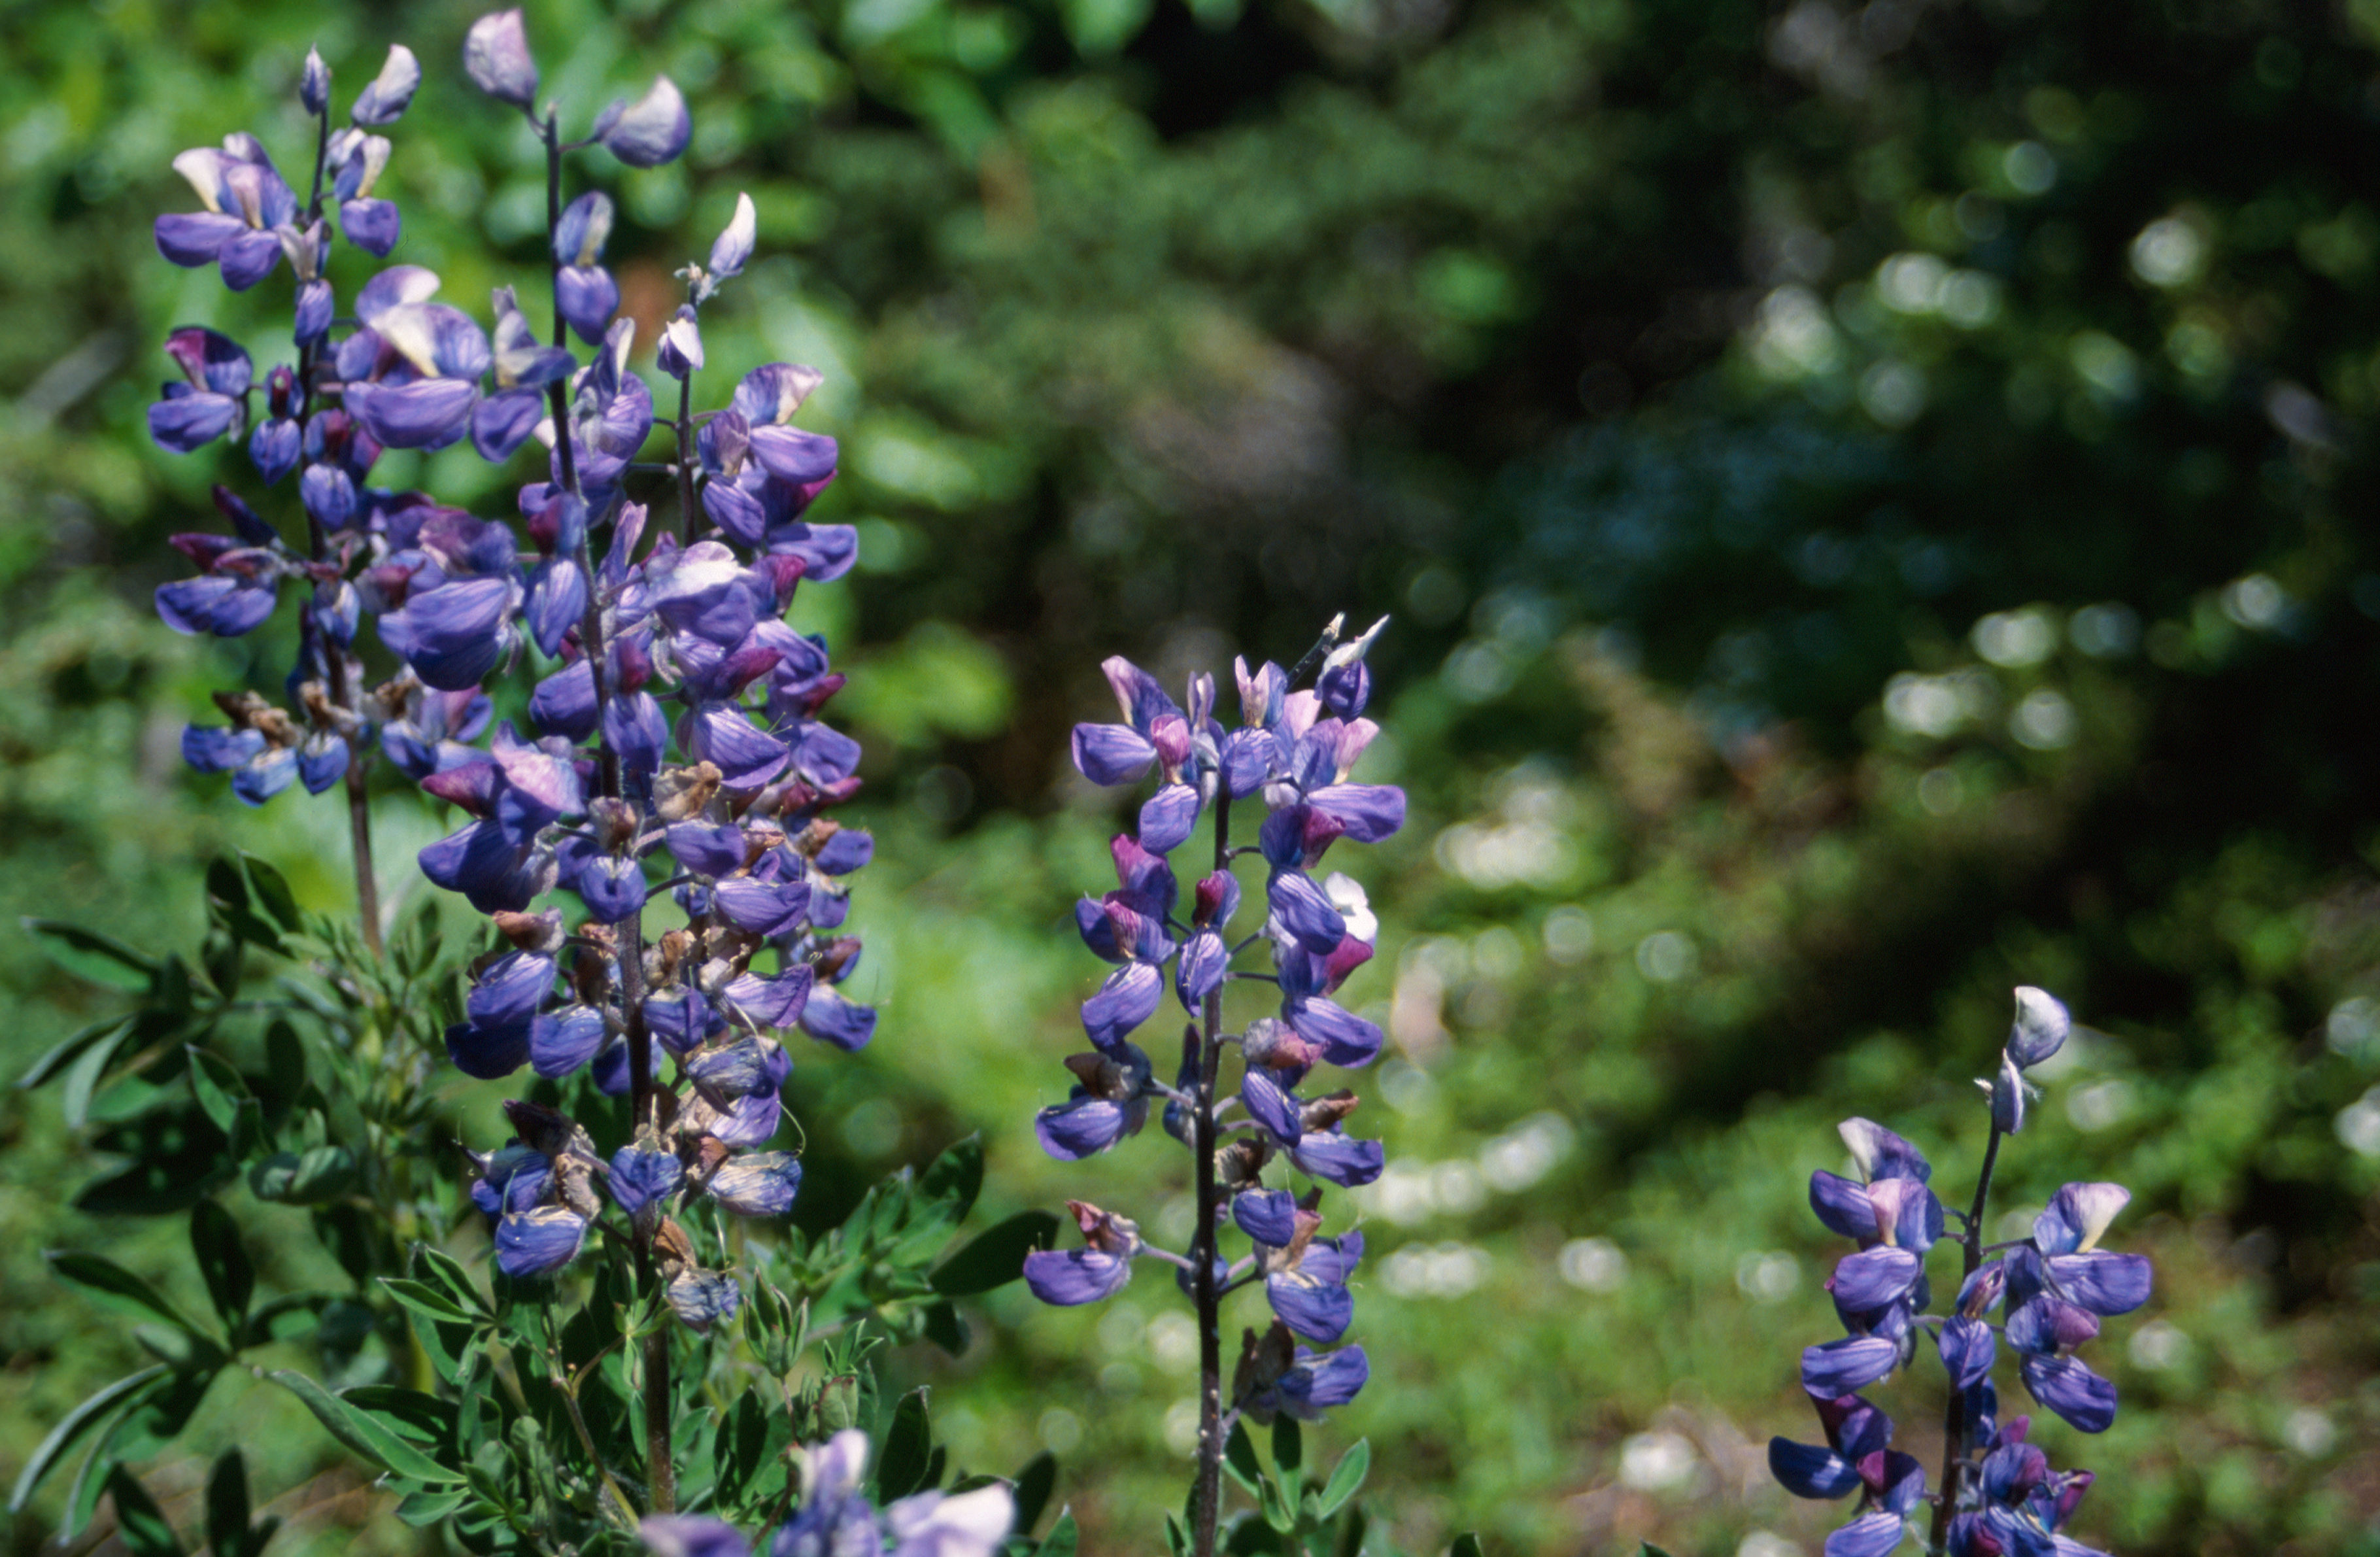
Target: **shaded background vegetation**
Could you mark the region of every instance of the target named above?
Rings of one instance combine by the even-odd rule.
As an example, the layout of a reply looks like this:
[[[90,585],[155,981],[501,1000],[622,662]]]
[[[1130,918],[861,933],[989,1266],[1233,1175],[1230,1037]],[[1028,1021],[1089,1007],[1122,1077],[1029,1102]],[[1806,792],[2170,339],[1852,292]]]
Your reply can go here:
[[[547,88],[585,114],[665,67],[694,102],[695,149],[679,167],[595,171],[623,206],[612,255],[649,343],[683,264],[750,189],[769,258],[719,304],[711,361],[808,360],[829,375],[806,421],[844,440],[824,516],[863,527],[863,573],[796,607],[849,660],[880,858],[860,906],[885,1026],[864,1057],[797,1069],[813,1220],[837,1217],[866,1176],[985,1130],[997,1210],[1087,1193],[1177,1237],[1189,1214],[1169,1150],[1142,1140],[1087,1171],[1042,1162],[1028,1135],[1095,973],[1068,928],[1118,815],[1063,767],[1070,722],[1105,716],[1097,660],[1122,651],[1172,678],[1240,651],[1292,659],[1332,612],[1388,613],[1378,775],[1410,786],[1414,820],[1371,867],[1384,955],[1352,988],[1395,1040],[1361,1090],[1392,1167],[1366,1200],[1372,1388],[1327,1434],[1373,1437],[1397,1539],[1418,1548],[1475,1525],[1502,1551],[1815,1551],[1835,1509],[1793,1504],[1766,1476],[1767,1435],[1806,1432],[1793,1357],[1829,1331],[1826,1244],[1801,1201],[1845,1113],[1890,1120],[1961,1181],[1983,1142],[1974,1094],[2018,981],[2053,988],[2088,1026],[2009,1164],[2003,1205],[2026,1216],[2065,1178],[2115,1177],[2137,1192],[2119,1239],[2156,1258],[2158,1298],[2096,1347],[2127,1407],[2101,1441],[2047,1424],[2054,1458],[2100,1471],[2080,1533],[2128,1552],[2380,1551],[2380,835],[2374,829],[2380,584],[2368,426],[2380,392],[2380,6],[2253,0],[829,0],[528,6]],[[119,1],[0,14],[0,898],[163,945],[195,936],[203,860],[235,843],[276,861],[322,906],[347,893],[332,801],[245,813],[174,752],[209,687],[279,677],[294,627],[225,645],[176,639],[145,604],[234,456],[166,456],[142,432],[169,324],[212,322],[274,360],[276,287],[243,300],[155,259],[149,222],[188,202],[169,158],[243,125],[297,163],[296,64],[318,42],[350,94],[399,40],[429,68],[386,180],[407,213],[402,249],[467,304],[506,280],[542,289],[531,143],[452,69],[471,7]],[[1000,1294],[959,1363],[916,1356],[958,1460],[1003,1468],[1050,1444],[1097,1551],[1144,1548],[1177,1490],[1196,1351],[1164,1283],[1146,1280],[1103,1311],[1059,1313]],[[0,1471],[133,1348],[52,1283],[35,1253],[58,1241],[124,1243],[178,1281],[177,1231],[79,1210],[121,1098],[69,1133],[48,1096],[0,1102]],[[327,1551],[373,1511],[306,1419],[225,1383],[205,1408]],[[107,999],[2,935],[0,1064],[18,1066]],[[496,515],[519,480],[460,449],[382,470]],[[441,819],[393,787],[380,819],[392,896]],[[1937,1400],[1925,1368],[1889,1395],[1921,1443]]]

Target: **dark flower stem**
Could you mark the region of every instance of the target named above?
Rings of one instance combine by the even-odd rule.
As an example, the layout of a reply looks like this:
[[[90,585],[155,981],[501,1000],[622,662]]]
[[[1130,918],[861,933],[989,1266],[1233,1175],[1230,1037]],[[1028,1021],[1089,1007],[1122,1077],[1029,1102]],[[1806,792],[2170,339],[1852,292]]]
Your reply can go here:
[[[677,420],[674,426],[676,451],[675,473],[681,511],[681,543],[688,548],[694,544],[697,526],[695,478],[693,466],[694,434],[691,408],[691,367],[681,381]]]
[[[1219,1523],[1220,1470],[1225,1448],[1221,1403],[1220,1289],[1215,1278],[1218,1195],[1216,1089],[1220,1054],[1220,989],[1208,992],[1202,1003],[1200,1070],[1194,1111],[1196,1170],[1196,1225],[1191,1250],[1193,1291],[1199,1330],[1200,1374],[1198,1458],[1193,1497],[1193,1550],[1197,1557],[1214,1557]],[[1229,826],[1230,793],[1220,786],[1215,802],[1215,870],[1226,870],[1230,864]]]
[[[616,957],[631,1084],[632,1129],[639,1135],[656,1124],[650,1037],[646,1018],[641,912],[625,917],[615,928]],[[644,1416],[650,1513],[674,1513],[675,1504],[674,1466],[671,1447],[671,1335],[665,1313],[643,1339]],[[581,527],[577,563],[588,583],[589,603],[581,623],[582,648],[589,660],[598,713],[600,793],[609,798],[623,798],[621,764],[606,731],[608,654],[602,628],[600,590],[587,533],[595,518]],[[552,241],[561,217],[561,143],[552,111],[533,121],[547,152],[547,241],[554,298],[552,338],[556,347],[567,347],[558,277],[563,264]],[[558,380],[548,387],[559,471],[565,490],[583,502],[571,439],[566,383]],[[659,1295],[659,1277],[649,1244],[637,1249],[638,1287],[649,1295]]]
[[[370,753],[352,746],[345,778],[359,925],[364,944],[377,957],[382,950],[381,918],[370,825],[368,782]],[[318,643],[326,670],[328,695],[333,705],[354,714],[361,689],[348,687],[346,654],[340,646]],[[317,146],[306,220],[310,231],[321,218],[327,165],[329,115],[327,103],[317,117]],[[300,424],[310,415],[319,344],[302,346],[298,371]],[[329,541],[321,524],[309,516],[312,556],[317,563],[329,560]],[[310,612],[302,629],[310,640],[316,634]]]
[[[1944,1552],[1966,1465],[1971,1417],[1966,1408],[1966,1391],[1952,1389],[1945,1416],[1945,1451],[1940,1490],[1934,1513],[1927,1544],[1929,1552]],[[2003,1133],[1995,1124],[1990,1135],[1972,1205],[1961,1231],[1961,1286],[1980,1267],[1983,1249],[1983,1227],[1990,1187]]]

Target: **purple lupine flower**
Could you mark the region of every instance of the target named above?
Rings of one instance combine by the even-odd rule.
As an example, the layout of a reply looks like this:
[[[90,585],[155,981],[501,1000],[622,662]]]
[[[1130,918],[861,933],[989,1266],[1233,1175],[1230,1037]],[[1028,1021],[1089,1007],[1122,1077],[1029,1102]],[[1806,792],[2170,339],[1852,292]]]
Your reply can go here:
[[[665,1300],[679,1320],[698,1332],[707,1332],[715,1324],[732,1320],[741,1307],[742,1292],[733,1276],[722,1272],[689,1267],[668,1278],[664,1290]]]
[[[2016,1013],[2006,1046],[2007,1054],[2020,1068],[2029,1069],[2049,1059],[2062,1048],[2071,1029],[2071,1019],[2065,1006],[2044,991],[2031,987],[2020,987],[2015,991]]]
[[[463,58],[468,76],[486,93],[526,110],[532,108],[539,82],[539,71],[528,51],[520,8],[481,16],[467,33]]]
[[[613,223],[614,210],[610,198],[600,191],[589,191],[572,201],[564,212],[553,236],[553,251],[560,267],[556,274],[557,301],[565,321],[589,346],[602,344],[621,299],[616,283],[601,262]]]
[[[691,137],[690,118],[683,95],[667,76],[660,76],[646,94],[633,104],[614,102],[602,112],[589,139],[601,143],[625,164],[649,169],[673,161],[684,151]]]
[[[1923,1468],[1913,1456],[1888,1449],[1869,1454],[1855,1462],[1863,1490],[1861,1510],[1852,1520],[1831,1534],[1823,1547],[1826,1557],[1885,1557],[1904,1540],[1912,1514],[1925,1502],[1926,1480]]]
[[[1314,1236],[1321,1220],[1318,1212],[1305,1206],[1293,1211],[1291,1235],[1279,1246],[1265,1238],[1256,1238],[1256,1267],[1264,1273],[1268,1298],[1277,1316],[1297,1336],[1324,1344],[1340,1340],[1353,1320],[1354,1298],[1346,1284],[1362,1255],[1365,1241],[1359,1231],[1329,1239]]]
[[[1823,1446],[1801,1444],[1780,1437],[1772,1438],[1767,1454],[1772,1475],[1790,1493],[1807,1499],[1838,1499],[1863,1486],[1859,1466],[1871,1455],[1884,1451],[1889,1444],[1893,1425],[1890,1418],[1856,1393],[1832,1397],[1811,1396],[1827,1439]]]
[[[163,385],[163,398],[150,407],[149,424],[153,440],[175,453],[189,453],[218,438],[238,432],[245,413],[245,397],[253,384],[253,364],[248,353],[229,338],[204,327],[189,326],[171,333],[165,349],[186,374],[187,382]]]
[[[408,48],[392,44],[380,72],[355,102],[350,116],[356,125],[377,127],[395,122],[405,112],[421,81],[420,65]]]
[[[322,115],[328,107],[332,73],[317,49],[310,44],[301,70],[300,88],[300,103],[309,115]]]
[[[767,1549],[775,1557],[990,1557],[1001,1549],[1014,1521],[1014,1493],[1006,1485],[996,1483],[955,1495],[931,1490],[892,1502],[879,1514],[863,1491],[868,1445],[864,1432],[845,1429],[820,1446],[804,1452],[803,1502],[777,1532]],[[753,1545],[725,1522],[706,1516],[654,1515],[644,1518],[638,1531],[654,1557],[751,1557]]]
[[[1383,616],[1355,640],[1337,645],[1327,654],[1317,680],[1315,695],[1330,714],[1342,720],[1354,720],[1361,715],[1369,699],[1370,681],[1365,657],[1390,620]]]
[[[1042,1109],[1035,1119],[1036,1135],[1048,1154],[1062,1161],[1081,1160],[1109,1150],[1124,1137],[1137,1134],[1146,1122],[1148,1100],[1153,1094],[1150,1061],[1137,1046],[1121,1040],[1113,1051],[1071,1056],[1065,1064],[1077,1078],[1068,1101]]]
[[[402,235],[402,214],[393,201],[372,196],[372,191],[386,166],[393,149],[388,140],[354,127],[336,132],[326,145],[327,164],[333,171],[332,195],[338,201],[341,231],[352,245],[382,259],[393,250]]]
[[[345,379],[343,406],[383,447],[435,450],[466,436],[480,395],[479,380],[492,363],[487,336],[468,315],[448,305],[428,302],[440,285],[434,274],[417,266],[396,266],[380,274],[358,294],[358,314],[364,327],[342,345],[337,364]]]
[[[1242,1410],[1260,1423],[1269,1423],[1278,1413],[1307,1421],[1321,1421],[1324,1411],[1350,1403],[1368,1381],[1368,1360],[1362,1345],[1348,1345],[1328,1353],[1318,1353],[1303,1346],[1289,1347],[1286,1326],[1275,1325],[1285,1364],[1276,1368],[1259,1367],[1246,1389],[1235,1379],[1235,1393],[1242,1394]],[[1244,1356],[1242,1372],[1250,1371]],[[1257,1349],[1252,1336],[1249,1350]]]
[[[690,276],[692,301],[696,308],[714,295],[722,284],[738,275],[754,252],[757,237],[757,211],[748,194],[739,191],[736,206],[729,223],[714,241],[705,266],[696,268]]]
[[[802,1177],[801,1164],[792,1154],[783,1152],[751,1152],[735,1157],[715,1171],[704,1186],[706,1192],[729,1210],[747,1217],[772,1217],[787,1214],[795,1200]]]
[[[551,1274],[568,1264],[578,1254],[589,1220],[562,1206],[543,1206],[504,1215],[497,1223],[494,1238],[498,1269],[510,1279],[524,1280]]]
[[[1027,1254],[1024,1263],[1024,1275],[1035,1296],[1055,1306],[1076,1306],[1102,1300],[1121,1290],[1131,1279],[1131,1261],[1145,1249],[1136,1223],[1085,1202],[1069,1200],[1067,1204],[1086,1241],[1084,1247],[1066,1251],[1046,1250]]]
[[[226,538],[202,534],[171,536],[171,542],[206,570],[200,577],[158,586],[153,598],[161,619],[176,630],[189,635],[242,636],[270,618],[277,599],[277,585],[289,568],[273,548],[233,546]]]
[[[222,149],[196,148],[178,154],[172,164],[191,185],[205,208],[202,213],[168,214],[156,219],[153,237],[160,253],[171,262],[189,269],[215,263],[228,287],[243,292],[263,279],[284,256],[280,229],[288,228],[298,212],[296,198],[256,138],[244,132],[226,136]]]
[[[2030,1422],[2021,1416],[1991,1438],[1978,1476],[1982,1506],[1957,1515],[1951,1524],[1945,1551],[1952,1557],[2006,1557],[2054,1551],[2060,1557],[2105,1557],[2058,1533],[2095,1478],[2090,1471],[2054,1472],[2040,1450],[2023,1441]]]

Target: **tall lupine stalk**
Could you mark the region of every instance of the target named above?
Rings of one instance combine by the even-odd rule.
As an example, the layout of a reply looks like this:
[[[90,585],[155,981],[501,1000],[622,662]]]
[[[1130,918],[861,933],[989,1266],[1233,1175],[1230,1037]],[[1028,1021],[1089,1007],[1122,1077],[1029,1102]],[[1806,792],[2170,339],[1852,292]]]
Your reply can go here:
[[[419,855],[424,875],[486,915],[492,935],[444,1047],[467,1076],[496,1079],[528,1068],[580,1108],[625,1096],[626,1143],[605,1158],[579,1118],[528,1100],[505,1103],[514,1138],[474,1162],[470,1198],[488,1219],[503,1288],[494,1310],[432,1257],[401,1300],[443,1322],[496,1326],[595,1241],[634,1271],[628,1324],[643,1431],[642,1511],[632,1505],[557,1370],[602,1522],[659,1547],[730,1539],[711,1523],[675,1521],[674,1346],[733,1319],[743,1303],[732,1239],[696,1203],[764,1218],[788,1211],[802,1176],[794,1155],[767,1149],[781,1124],[790,1030],[844,1052],[869,1041],[876,1014],[836,992],[859,964],[845,880],[872,856],[872,840],[826,814],[857,791],[857,746],[820,718],[844,677],[783,618],[798,584],[839,578],[856,554],[854,530],[803,518],[836,471],[836,442],[790,425],[820,375],[776,363],[745,374],[725,408],[695,415],[692,382],[704,364],[698,310],[752,256],[757,215],[747,197],[686,281],[686,301],[664,332],[658,366],[678,381],[675,534],[653,529],[625,487],[654,421],[651,392],[628,364],[635,332],[601,260],[613,208],[600,190],[564,202],[565,155],[599,145],[632,167],[673,161],[691,136],[684,98],[666,78],[565,141],[556,106],[535,107],[539,79],[518,10],[484,16],[469,30],[464,66],[477,86],[526,115],[545,153],[554,326],[541,343],[510,286],[492,294],[493,340],[417,265],[390,266],[358,289],[350,332],[334,340],[325,178],[349,243],[384,258],[400,236],[396,208],[370,195],[391,147],[370,131],[400,115],[421,79],[411,53],[397,47],[341,131],[330,130],[328,67],[310,54],[299,91],[318,128],[313,198],[303,218],[261,143],[246,134],[177,158],[207,210],[158,222],[159,249],[176,264],[216,264],[235,290],[255,286],[286,255],[297,273],[297,369],[277,369],[249,452],[268,488],[296,468],[310,542],[302,555],[227,488],[215,493],[237,536],[177,536],[203,576],[157,591],[160,613],[182,631],[238,635],[269,618],[284,578],[311,581],[292,714],[251,692],[219,698],[232,725],[187,733],[185,753],[255,805],[300,777],[316,793],[347,777],[368,936],[377,932],[364,794],[370,747],[470,820]],[[417,493],[364,485],[382,449],[440,449],[465,439],[498,467],[536,436],[550,449],[546,476],[518,490],[524,533]],[[185,453],[240,429],[255,386],[247,353],[212,330],[187,329],[167,347],[187,374],[150,413],[157,442]],[[1010,1493],[996,1486],[896,1500],[881,1514],[899,1553],[987,1553],[1008,1530]],[[880,1517],[856,1481],[868,1446],[848,1431],[820,1450],[776,1513],[857,1540]],[[533,674],[528,734],[492,722],[486,677]],[[805,1326],[779,1294],[756,1284],[781,1379]],[[354,633],[367,612],[401,670],[368,691]],[[932,1190],[953,1222],[975,1192],[964,1171]],[[891,1235],[916,1202],[904,1180],[872,1222]],[[649,937],[643,914],[665,894],[681,921]],[[458,1390],[477,1365],[449,1355]]]
[[[2062,1048],[2071,1026],[2065,1007],[2039,989],[2016,991],[2016,1016],[1995,1077],[1980,1083],[1989,1097],[1990,1134],[1971,1204],[1948,1213],[1929,1184],[1932,1168],[1911,1143],[1867,1119],[1847,1120],[1840,1130],[1861,1176],[1857,1181],[1823,1171],[1812,1174],[1810,1203],[1822,1222],[1861,1247],[1839,1264],[1828,1286],[1848,1336],[1804,1349],[1801,1375],[1826,1433],[1823,1446],[1771,1440],[1770,1468],[1791,1492],[1813,1499],[1861,1494],[1855,1518],[1828,1538],[1827,1557],[1884,1557],[1923,1519],[1926,1551],[1949,1557],[2095,1557],[2060,1531],[2094,1478],[2089,1471],[2053,1472],[2042,1450],[2026,1442],[2028,1417],[2000,1422],[1993,1369],[2001,1338],[2018,1356],[2021,1381],[2036,1403],[2084,1433],[2103,1432],[2114,1420],[2117,1391],[2074,1355],[2108,1317],[2137,1309],[2149,1296],[2153,1275],[2146,1257],[2101,1251],[2095,1246],[2131,1196],[2117,1184],[2068,1183],[2035,1220],[2031,1238],[1989,1247],[1982,1239],[2002,1140],[2022,1130],[2035,1091],[2024,1074]],[[1892,1422],[1860,1393],[1912,1362],[1919,1336],[1930,1329],[1949,1381],[1941,1486],[1929,1501],[1925,1471],[1913,1457],[1889,1448]],[[1934,1318],[1924,1260],[1957,1217],[1961,1281],[1949,1314]]]
[[[1348,1090],[1306,1099],[1297,1092],[1318,1064],[1361,1067],[1378,1054],[1381,1032],[1330,998],[1373,955],[1378,931],[1360,885],[1342,874],[1318,882],[1312,873],[1333,841],[1379,842],[1402,825],[1402,791],[1350,781],[1378,726],[1362,716],[1371,689],[1365,654],[1385,623],[1343,644],[1337,621],[1294,670],[1235,663],[1243,725],[1228,733],[1213,717],[1214,677],[1196,675],[1178,706],[1148,674],[1119,657],[1102,666],[1122,707],[1123,724],[1076,725],[1073,759],[1086,777],[1106,786],[1137,783],[1153,771],[1162,782],[1111,846],[1120,888],[1077,905],[1077,927],[1089,950],[1118,967],[1081,1012],[1092,1051],[1066,1061],[1077,1080],[1067,1101],[1041,1110],[1036,1134],[1050,1155],[1068,1162],[1099,1155],[1142,1129],[1150,1101],[1163,1101],[1165,1131],[1190,1150],[1196,1217],[1189,1250],[1176,1254],[1146,1242],[1136,1222],[1085,1201],[1069,1201],[1085,1247],[1028,1256],[1026,1281],[1044,1302],[1074,1306],[1111,1297],[1129,1282],[1136,1257],[1168,1262],[1196,1313],[1200,1344],[1199,1436],[1185,1546],[1204,1557],[1217,1551],[1225,1446],[1240,1419],[1313,1418],[1353,1399],[1369,1374],[1360,1344],[1318,1354],[1297,1342],[1339,1343],[1354,1317],[1348,1280],[1364,1250],[1360,1232],[1320,1237],[1322,1183],[1344,1188],[1372,1182],[1384,1164],[1379,1143],[1351,1138],[1341,1126],[1357,1101]],[[1130,1035],[1154,1017],[1163,1001],[1168,964],[1185,1023],[1179,1065],[1169,1084]],[[1232,1294],[1261,1281],[1275,1316],[1263,1333],[1247,1328],[1229,1381],[1222,1371],[1221,1304]],[[1185,923],[1169,854],[1193,841],[1201,815],[1212,813],[1210,869],[1195,885]],[[1233,865],[1253,855],[1267,866],[1264,918],[1241,940],[1232,939],[1243,892]],[[1234,980],[1272,986],[1273,1011],[1227,1031],[1224,994]],[[1233,803],[1261,796],[1268,811],[1252,845],[1233,844]],[[1275,1161],[1314,1184],[1303,1197],[1263,1180]],[[1251,1249],[1226,1262],[1220,1237],[1226,1209]],[[1270,954],[1271,971],[1235,968],[1238,956],[1261,941]],[[1236,1091],[1224,1090],[1226,1051],[1240,1056]],[[1306,670],[1319,668],[1312,688],[1293,690]]]

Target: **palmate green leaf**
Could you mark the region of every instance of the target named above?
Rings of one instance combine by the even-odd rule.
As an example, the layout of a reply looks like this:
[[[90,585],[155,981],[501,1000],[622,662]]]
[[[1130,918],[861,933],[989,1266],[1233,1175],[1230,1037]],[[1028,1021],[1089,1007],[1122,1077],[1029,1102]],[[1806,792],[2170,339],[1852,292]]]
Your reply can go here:
[[[1368,1473],[1371,1455],[1367,1439],[1362,1439],[1349,1448],[1335,1466],[1321,1493],[1318,1516],[1328,1520],[1358,1493]]]
[[[431,1485],[451,1484],[464,1480],[464,1472],[439,1464],[404,1437],[382,1417],[328,1391],[313,1380],[292,1370],[279,1369],[264,1375],[297,1395],[330,1433],[348,1449],[381,1467]]]
[[[88,1025],[57,1043],[37,1059],[18,1079],[16,1085],[23,1089],[41,1086],[95,1044],[128,1028],[132,1018],[117,1017]]]
[[[105,1488],[115,1508],[118,1537],[133,1557],[182,1557],[183,1550],[164,1514],[140,1483],[121,1465],[109,1473]]]
[[[902,1397],[883,1435],[877,1469],[878,1501],[884,1503],[907,1496],[920,1490],[928,1478],[932,1450],[927,1390],[920,1386]]]
[[[7,1506],[11,1513],[21,1512],[50,1471],[67,1454],[109,1422],[114,1415],[128,1408],[146,1392],[158,1386],[169,1371],[162,1366],[152,1366],[103,1388],[78,1405],[52,1429],[27,1461],[13,1490]]]
[[[162,967],[161,961],[100,932],[61,921],[28,917],[19,922],[52,962],[89,981],[128,991],[140,992],[151,990]]]
[[[1059,1225],[1057,1217],[1044,1210],[1027,1210],[1013,1215],[976,1237],[935,1269],[931,1277],[933,1290],[946,1296],[968,1296],[989,1292],[1022,1277],[1025,1255],[1054,1246]]]
[[[104,1257],[85,1251],[54,1250],[43,1253],[56,1276],[84,1292],[102,1307],[140,1319],[153,1320],[195,1333],[199,1328],[143,1279]]]

